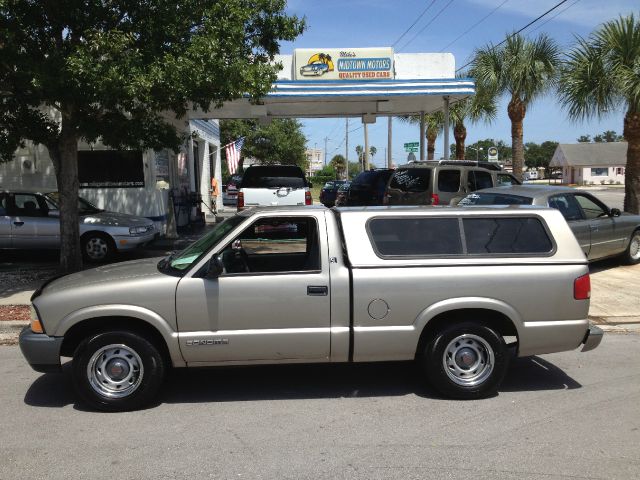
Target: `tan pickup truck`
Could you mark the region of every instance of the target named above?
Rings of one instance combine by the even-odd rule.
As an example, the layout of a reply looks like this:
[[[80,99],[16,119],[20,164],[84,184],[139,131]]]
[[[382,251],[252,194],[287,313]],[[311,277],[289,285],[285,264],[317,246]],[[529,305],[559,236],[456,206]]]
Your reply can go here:
[[[60,356],[72,356],[73,381],[80,398],[93,407],[106,410],[124,410],[142,407],[156,397],[168,367],[328,362],[419,361],[428,380],[443,395],[456,398],[478,398],[496,393],[513,353],[522,356],[576,349],[591,350],[600,343],[602,332],[587,322],[590,288],[587,260],[561,214],[554,209],[516,206],[507,208],[395,207],[338,208],[294,207],[249,209],[225,221],[181,253],[162,259],[148,259],[104,266],[59,278],[43,286],[33,295],[34,316],[31,326],[22,332],[20,344],[27,361],[39,372],[60,369]]]

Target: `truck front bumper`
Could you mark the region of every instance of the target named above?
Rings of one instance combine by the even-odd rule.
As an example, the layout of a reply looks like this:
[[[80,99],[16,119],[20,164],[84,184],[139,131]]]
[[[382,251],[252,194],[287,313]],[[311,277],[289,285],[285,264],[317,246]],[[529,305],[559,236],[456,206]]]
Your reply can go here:
[[[592,350],[599,346],[602,339],[604,333],[602,329],[594,325],[591,325],[586,333],[582,343],[585,345],[583,347],[580,352],[584,352]]]
[[[21,331],[19,338],[19,343],[22,353],[32,368],[36,371],[46,373],[60,371],[61,368],[60,355],[63,337],[51,337],[45,334],[32,332],[28,326]]]

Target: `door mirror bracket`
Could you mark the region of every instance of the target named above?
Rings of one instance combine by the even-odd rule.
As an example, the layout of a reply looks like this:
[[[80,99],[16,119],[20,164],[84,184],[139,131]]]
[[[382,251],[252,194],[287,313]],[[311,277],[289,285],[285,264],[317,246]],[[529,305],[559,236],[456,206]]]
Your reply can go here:
[[[208,265],[208,269],[205,275],[206,278],[211,279],[215,279],[219,277],[224,271],[224,265],[222,261],[221,256],[215,254],[210,260]]]

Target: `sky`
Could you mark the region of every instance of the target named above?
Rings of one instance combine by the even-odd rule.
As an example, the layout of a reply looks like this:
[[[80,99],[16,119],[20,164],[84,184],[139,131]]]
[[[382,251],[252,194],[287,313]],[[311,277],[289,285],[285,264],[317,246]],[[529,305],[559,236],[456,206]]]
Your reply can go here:
[[[457,69],[470,60],[474,50],[490,43],[499,43],[510,33],[521,28],[562,0],[288,0],[287,12],[306,19],[307,30],[293,42],[286,42],[281,45],[281,54],[292,54],[295,48],[347,48],[393,46],[395,53],[448,52],[454,54]],[[603,22],[631,13],[640,14],[640,3],[636,0],[569,0],[521,33],[531,39],[543,32],[556,41],[564,52],[569,52],[577,36],[586,37]],[[552,93],[530,104],[524,123],[524,142],[557,141],[561,143],[573,143],[583,134],[593,135],[610,129],[622,134],[624,110],[613,111],[602,119],[577,122],[571,121]],[[302,121],[308,148],[323,148],[327,136],[327,161],[339,153],[345,155],[345,119],[315,119]],[[497,119],[490,124],[467,125],[467,146],[480,139],[493,138],[511,144],[510,122],[506,113],[507,101],[501,99]],[[402,164],[407,158],[402,144],[419,140],[419,127],[393,122],[393,161]],[[384,154],[387,144],[387,119],[379,118],[375,124],[369,126],[369,141],[379,151],[372,160],[377,166],[385,166]],[[356,158],[355,145],[364,145],[363,131],[359,119],[350,119],[349,158],[351,162]],[[436,159],[443,154],[443,141],[441,135],[436,142]],[[451,132],[450,141],[455,142]]]

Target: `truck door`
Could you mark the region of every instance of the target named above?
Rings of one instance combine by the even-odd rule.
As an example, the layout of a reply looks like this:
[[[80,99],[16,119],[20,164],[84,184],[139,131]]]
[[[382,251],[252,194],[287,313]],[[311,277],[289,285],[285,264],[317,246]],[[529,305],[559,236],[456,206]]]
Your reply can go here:
[[[185,361],[211,363],[234,361],[326,360],[330,353],[330,295],[328,251],[324,211],[306,215],[256,215],[256,220],[220,249],[220,257],[224,265],[224,271],[217,279],[185,278],[180,281],[177,292],[177,308],[180,345]]]

